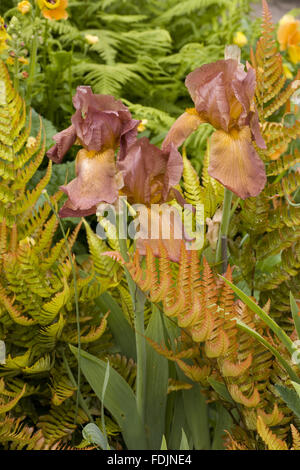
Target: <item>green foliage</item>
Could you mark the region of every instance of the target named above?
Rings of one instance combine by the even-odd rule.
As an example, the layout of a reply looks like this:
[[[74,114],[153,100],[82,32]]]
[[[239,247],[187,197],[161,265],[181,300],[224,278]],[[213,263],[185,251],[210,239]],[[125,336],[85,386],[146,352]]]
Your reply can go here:
[[[0,416],[11,412],[17,419],[6,417],[0,427],[0,445],[16,448],[35,448],[41,439],[41,446],[51,446],[62,439],[69,438],[78,425],[89,419],[80,407],[75,423],[75,392],[77,388],[68,377],[64,356],[68,357],[72,368],[75,364],[68,350],[64,351],[68,343],[78,344],[75,313],[74,286],[70,261],[63,238],[54,242],[58,223],[42,193],[51,176],[51,163],[40,181],[30,190],[26,189],[37,172],[45,152],[45,132],[41,118],[39,128],[35,133],[30,120],[26,121],[25,102],[13,88],[5,66],[1,61],[0,66],[1,79],[5,81],[5,101],[0,107],[2,125],[0,129],[1,161],[1,180],[2,196],[0,204],[1,223],[0,230],[0,339],[6,350],[6,356],[0,367]],[[107,323],[107,311],[98,307],[93,300],[101,293],[97,278],[76,266],[80,315],[81,343],[85,349],[92,348],[94,354],[101,356],[105,347],[109,347],[110,337],[106,331]],[[25,410],[26,422],[35,423],[41,430],[34,439],[26,423],[21,431],[21,419]],[[80,228],[80,223],[68,237],[69,248],[73,247]],[[50,199],[55,207],[62,194],[57,192]],[[30,136],[33,144],[28,146]]]
[[[293,81],[287,82],[283,72],[281,55],[274,39],[274,29],[268,9],[265,6],[262,34],[252,58],[252,63],[256,70],[257,76],[256,102],[262,126],[262,133],[267,146],[267,150],[259,150],[259,154],[265,162],[268,181],[263,191],[255,198],[250,198],[240,204],[240,210],[236,212],[232,220],[230,237],[231,263],[236,265],[235,282],[246,281],[250,293],[258,292],[262,303],[271,298],[271,315],[275,316],[281,324],[290,330],[288,315],[290,309],[289,290],[298,296],[300,285],[299,271],[300,265],[300,254],[299,247],[300,226],[299,207],[295,204],[300,181],[298,167],[300,155],[299,150],[300,122],[295,112],[292,125],[285,118],[292,105],[289,100],[291,96],[299,87],[299,72]]]

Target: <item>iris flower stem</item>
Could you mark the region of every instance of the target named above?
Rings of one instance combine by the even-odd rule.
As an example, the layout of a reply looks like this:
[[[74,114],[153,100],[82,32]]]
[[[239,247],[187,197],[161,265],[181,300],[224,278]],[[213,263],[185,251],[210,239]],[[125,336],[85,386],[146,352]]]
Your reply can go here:
[[[227,238],[229,226],[231,211],[231,205],[233,194],[229,189],[225,188],[224,191],[224,195],[223,208],[222,217],[219,234],[216,253],[216,264],[219,265],[225,261],[222,251],[222,239]]]
[[[129,272],[125,266],[124,268],[126,277],[132,301],[134,313],[135,339],[136,343],[137,359],[136,397],[137,410],[143,424],[144,424],[145,394],[146,368],[146,347],[144,325],[144,316],[145,296],[133,280]],[[126,210],[124,201],[120,201],[123,203],[123,207],[119,215],[118,225],[119,231],[119,245],[121,254],[125,262],[129,262],[129,258],[127,250],[127,240],[125,237],[125,231],[127,228],[124,218],[124,211]]]

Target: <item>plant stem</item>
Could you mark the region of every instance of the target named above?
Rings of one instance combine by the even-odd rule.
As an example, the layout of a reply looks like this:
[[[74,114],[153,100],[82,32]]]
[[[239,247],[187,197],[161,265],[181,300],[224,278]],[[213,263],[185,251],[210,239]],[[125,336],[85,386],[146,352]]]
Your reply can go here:
[[[231,204],[233,193],[229,189],[225,188],[224,191],[224,195],[223,208],[222,219],[220,227],[219,235],[216,253],[216,264],[218,265],[224,261],[224,257],[222,254],[222,237],[223,239],[223,248],[224,246],[224,239],[226,243],[230,219],[231,209]]]
[[[143,425],[144,423],[145,382],[146,376],[146,346],[144,332],[144,308],[146,297],[132,279],[126,267],[124,267],[127,281],[132,301],[134,313],[135,337],[136,342],[137,360],[136,398],[137,410]],[[121,209],[118,221],[119,235],[120,235],[119,240],[120,251],[125,262],[129,261],[129,257],[127,251],[127,240],[124,236],[126,227],[124,221],[124,211],[127,210],[124,201],[121,201],[122,209]]]
[[[18,76],[19,72],[19,63],[17,57],[15,57],[14,62],[14,90],[15,88],[16,92],[19,92],[19,80]]]
[[[28,107],[30,107],[32,98],[32,91],[35,79],[36,60],[37,58],[38,41],[37,28],[37,21],[36,21],[38,13],[38,7],[36,7],[36,12],[34,20],[33,29],[33,36],[30,55],[30,63],[29,74],[27,83],[26,102]]]
[[[43,70],[45,75],[45,72],[47,64],[47,54],[48,48],[47,50],[48,32],[48,27],[49,29],[48,21],[49,20],[45,19],[45,24],[43,42]]]

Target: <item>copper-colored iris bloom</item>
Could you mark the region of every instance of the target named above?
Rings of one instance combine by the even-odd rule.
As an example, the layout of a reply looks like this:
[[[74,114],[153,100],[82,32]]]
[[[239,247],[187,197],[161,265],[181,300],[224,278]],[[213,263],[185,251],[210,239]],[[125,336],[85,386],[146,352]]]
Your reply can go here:
[[[101,152],[110,148],[117,149],[120,145],[120,158],[122,159],[131,143],[133,143],[137,134],[137,128],[140,121],[132,119],[131,114],[128,109],[120,100],[116,100],[113,96],[109,95],[94,94],[89,86],[79,86],[73,99],[73,103],[76,110],[75,114],[71,118],[72,125],[65,130],[57,134],[53,138],[57,143],[47,152],[47,156],[56,163],[60,163],[67,152],[76,140],[86,149],[90,151]]]
[[[118,196],[118,191],[122,184],[116,169],[115,160],[115,150],[120,147],[119,160],[123,159],[130,144],[134,142],[137,132],[137,127],[140,121],[133,120],[127,107],[120,101],[111,96],[93,94],[90,87],[82,86],[78,88],[73,100],[76,111],[71,120],[73,125],[54,136],[56,143],[47,153],[48,157],[57,163],[61,163],[66,153],[75,142],[80,144],[84,147],[78,153],[76,159],[76,178],[67,185],[60,188],[70,197],[59,213],[61,217],[73,216],[74,217],[90,215],[96,212],[96,208],[101,202],[111,203],[115,202]]]
[[[162,203],[166,202],[175,198],[180,202],[184,201],[178,190],[174,188],[179,182],[181,178],[183,169],[183,163],[181,155],[172,143],[167,151],[163,151],[152,144],[144,137],[137,140],[129,149],[125,157],[117,162],[117,168],[122,174],[124,185],[121,192],[126,195],[129,203],[138,203],[148,205]]]
[[[167,150],[172,143],[177,147],[181,145],[190,134],[198,128],[201,123],[209,123],[217,130],[213,133],[210,143],[210,163],[208,171],[211,176],[243,199],[258,195],[264,187],[266,182],[265,168],[253,145],[253,140],[260,148],[266,148],[265,143],[261,135],[257,111],[254,105],[254,97],[256,82],[254,69],[250,67],[245,71],[243,65],[232,59],[227,59],[204,65],[189,74],[185,82],[196,108],[189,109],[182,115],[178,119],[171,128],[162,145],[162,150]]]
[[[170,144],[168,150],[163,151],[152,144],[144,136],[131,146],[123,160],[117,162],[117,168],[122,175],[124,185],[121,191],[122,195],[126,195],[129,203],[142,205],[139,215],[139,236],[136,247],[142,255],[146,255],[146,247],[150,246],[155,256],[159,256],[159,247],[162,242],[167,251],[169,259],[175,262],[179,262],[182,239],[190,240],[185,234],[180,214],[174,207],[172,209],[165,203],[174,199],[183,205],[185,201],[178,190],[174,186],[178,185],[182,175],[183,163],[182,157],[174,145]],[[156,239],[152,231],[153,227],[157,228]]]

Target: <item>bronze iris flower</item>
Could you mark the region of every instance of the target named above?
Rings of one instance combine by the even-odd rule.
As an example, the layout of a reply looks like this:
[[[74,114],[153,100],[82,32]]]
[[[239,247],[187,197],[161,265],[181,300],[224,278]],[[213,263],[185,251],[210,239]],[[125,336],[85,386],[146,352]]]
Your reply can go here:
[[[144,137],[137,140],[128,150],[124,158],[117,161],[117,168],[122,174],[124,185],[121,192],[126,195],[129,203],[138,203],[147,205],[167,202],[175,198],[180,202],[184,201],[179,191],[173,187],[178,185],[182,175],[183,167],[183,161],[181,156],[175,146],[171,143],[168,150],[163,151],[149,142],[148,138]]]
[[[103,202],[114,203],[118,196],[118,191],[123,184],[116,171],[115,158],[115,149],[120,148],[118,158],[123,159],[129,146],[135,141],[137,133],[137,127],[140,121],[133,120],[127,107],[120,101],[109,95],[93,94],[91,88],[86,86],[79,86],[73,100],[76,111],[71,120],[73,125],[54,136],[56,144],[47,152],[47,156],[56,163],[61,163],[65,155],[73,144],[78,143],[83,147],[78,153],[76,159],[76,178],[67,185],[60,188],[70,197],[60,211],[60,217],[75,216],[85,216],[95,213],[97,205]]]
[[[117,169],[121,173],[124,185],[119,194],[125,195],[130,204],[142,205],[139,215],[139,235],[136,246],[142,256],[146,254],[146,247],[150,246],[155,256],[159,256],[161,242],[167,251],[169,259],[175,262],[179,261],[182,240],[190,240],[185,233],[179,211],[165,203],[175,199],[182,205],[186,202],[175,187],[179,184],[183,169],[183,159],[172,142],[164,152],[151,143],[144,137],[137,140],[129,149],[124,159],[117,162]],[[157,232],[154,239],[152,230],[156,226]]]
[[[198,128],[201,123],[209,123],[216,129],[211,138],[210,145],[210,161],[208,173],[226,187],[243,199],[258,195],[264,187],[266,182],[265,168],[254,147],[253,142],[260,148],[267,148],[260,132],[258,114],[254,104],[254,96],[256,84],[255,70],[249,66],[246,72],[244,66],[234,59],[227,59],[204,65],[189,74],[186,79],[185,83],[196,107],[188,110],[177,119],[163,142],[162,149],[166,151],[172,143],[178,147],[182,144],[189,135]]]

